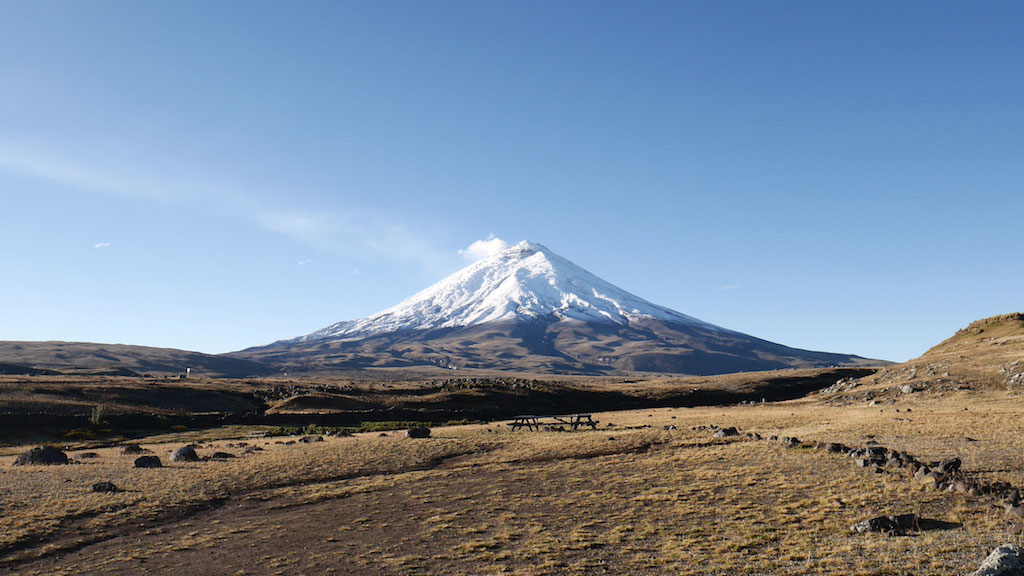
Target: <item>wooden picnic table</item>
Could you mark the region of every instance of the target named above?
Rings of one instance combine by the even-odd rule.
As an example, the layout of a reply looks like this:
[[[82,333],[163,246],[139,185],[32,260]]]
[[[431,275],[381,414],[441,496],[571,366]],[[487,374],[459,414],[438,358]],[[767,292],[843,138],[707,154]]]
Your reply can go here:
[[[526,427],[531,430],[535,430],[539,431],[541,425],[538,416],[532,415],[519,415],[514,417],[514,421],[510,425],[514,431],[522,427]]]
[[[573,414],[564,416],[557,416],[551,417],[555,422],[568,425],[572,431],[584,426],[589,426],[596,431],[598,422],[593,419],[591,414]],[[554,423],[549,423],[541,422],[539,417],[535,415],[518,415],[513,418],[513,422],[510,425],[513,431],[525,427],[531,430],[540,430],[542,426],[550,426]]]
[[[589,426],[596,431],[597,426],[597,422],[594,421],[591,414],[574,414],[569,416],[559,417],[554,417],[555,420],[564,424],[568,424],[573,431],[580,427],[585,426]]]

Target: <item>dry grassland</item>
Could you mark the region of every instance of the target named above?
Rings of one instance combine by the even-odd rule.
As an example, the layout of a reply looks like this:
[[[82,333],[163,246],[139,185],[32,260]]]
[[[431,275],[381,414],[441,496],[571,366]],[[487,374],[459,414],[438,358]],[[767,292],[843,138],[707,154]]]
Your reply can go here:
[[[598,432],[512,432],[503,424],[440,428],[427,440],[370,434],[310,444],[280,444],[281,439],[245,439],[264,450],[246,454],[231,440],[206,441],[199,455],[221,450],[240,454],[237,460],[169,463],[168,452],[191,437],[151,438],[142,443],[164,459],[164,469],[134,469],[119,447],[94,450],[100,457],[63,467],[13,467],[14,455],[0,456],[0,572],[32,574],[735,574],[953,574],[966,572],[996,545],[1021,539],[987,498],[927,490],[900,470],[882,474],[855,467],[850,458],[807,448],[787,449],[774,442],[714,437],[694,426],[716,424],[755,432],[861,445],[869,438],[927,460],[959,456],[969,476],[1024,485],[1024,401],[1000,390],[914,398],[893,406],[831,406],[812,399],[776,404],[715,408],[646,410],[595,415],[602,423]],[[893,537],[882,534],[851,534],[848,526],[869,516],[909,513],[960,524],[960,528]],[[115,494],[92,494],[91,484],[110,480],[125,490]]]

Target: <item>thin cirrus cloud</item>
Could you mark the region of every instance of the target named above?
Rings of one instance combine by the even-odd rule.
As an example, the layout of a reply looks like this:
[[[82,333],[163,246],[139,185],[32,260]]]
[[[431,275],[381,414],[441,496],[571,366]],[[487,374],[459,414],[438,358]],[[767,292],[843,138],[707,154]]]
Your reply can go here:
[[[401,224],[390,221],[366,210],[351,210],[347,212],[302,210],[280,211],[259,210],[246,215],[261,227],[322,251],[357,257],[383,257],[395,261],[419,263],[429,269],[444,268],[449,256],[434,246],[430,241]]]
[[[96,243],[91,246],[95,249],[102,249],[110,247],[112,245],[108,242],[98,242],[100,243]]]
[[[404,225],[370,210],[360,209],[305,210],[283,209],[233,187],[206,181],[167,177],[141,172],[137,169],[112,168],[107,159],[105,168],[101,165],[86,167],[79,163],[67,161],[58,155],[40,153],[24,143],[0,141],[0,171],[54,183],[78,190],[138,200],[195,206],[210,212],[231,214],[269,231],[322,251],[358,258],[384,258],[401,262],[418,263],[428,269],[444,269],[450,265],[451,253],[438,249],[427,237]],[[109,243],[97,243],[95,248],[108,247]]]
[[[718,288],[718,290],[723,291],[733,290],[737,289],[741,287],[742,286],[737,284],[734,284],[730,285],[726,285]]]

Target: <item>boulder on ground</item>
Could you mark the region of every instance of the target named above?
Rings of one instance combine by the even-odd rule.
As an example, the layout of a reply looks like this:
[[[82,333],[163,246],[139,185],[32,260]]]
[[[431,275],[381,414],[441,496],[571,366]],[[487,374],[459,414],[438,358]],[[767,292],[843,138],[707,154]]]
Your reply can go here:
[[[100,457],[98,453],[94,452],[85,452],[75,456],[75,459],[83,460],[86,459],[95,459]]]
[[[122,453],[126,455],[139,454],[149,453],[150,451],[146,449],[139,445],[133,445],[128,445],[123,448]]]
[[[236,458],[235,454],[224,452],[219,451],[213,453],[210,457],[210,459],[218,460],[222,460],[227,459]]]
[[[194,462],[200,460],[194,448],[190,445],[186,445],[178,448],[171,453],[171,461],[182,462]]]
[[[162,467],[162,463],[158,456],[141,456],[134,461],[134,467],[139,468],[158,468]]]
[[[111,482],[107,481],[101,481],[103,482],[98,482],[92,485],[92,491],[99,493],[111,493],[118,492],[119,488]]]
[[[945,474],[950,474],[956,472],[960,469],[962,462],[960,458],[952,458],[950,459],[946,459],[941,461],[938,467],[939,471]]]
[[[994,550],[981,564],[978,569],[968,576],[1019,576],[1024,573],[1024,548],[1011,544],[1004,544]]]
[[[428,438],[431,433],[431,429],[427,427],[423,426],[419,426],[406,430],[406,437],[411,438]]]
[[[304,443],[309,443],[324,442],[324,438],[321,436],[305,436],[298,441]]]
[[[786,448],[794,448],[799,447],[803,444],[798,438],[794,437],[783,437],[782,442]]]
[[[720,428],[714,433],[714,437],[718,438],[722,438],[736,436],[740,433],[738,431],[735,427],[730,427],[726,428]]]
[[[900,534],[907,530],[918,529],[918,519],[916,515],[912,514],[900,515],[881,516],[858,522],[851,526],[851,532],[861,533],[874,532],[880,532]]]
[[[69,460],[66,454],[62,451],[56,448],[48,446],[38,446],[18,456],[13,465],[59,465],[68,464]]]

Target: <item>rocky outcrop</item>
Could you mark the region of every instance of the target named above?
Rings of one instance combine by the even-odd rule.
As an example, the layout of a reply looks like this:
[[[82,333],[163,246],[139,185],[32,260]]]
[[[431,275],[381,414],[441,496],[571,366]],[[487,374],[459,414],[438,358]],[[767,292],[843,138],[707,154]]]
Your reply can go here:
[[[423,426],[419,426],[406,430],[406,437],[411,438],[428,438],[431,433],[431,429],[427,427]]]
[[[118,487],[114,483],[107,481],[102,481],[93,484],[91,488],[93,492],[100,493],[114,493],[120,491]]]
[[[139,468],[158,468],[162,467],[162,463],[158,456],[141,456],[134,461],[134,467]]]
[[[967,576],[1024,576],[1024,549],[1016,545],[1010,544],[1004,544],[994,550],[981,564],[977,570]]]
[[[191,445],[187,445],[177,448],[171,455],[171,461],[180,462],[194,462],[200,460],[195,450]]]
[[[67,455],[62,451],[56,448],[48,446],[38,446],[18,456],[13,465],[64,465],[70,463]]]

